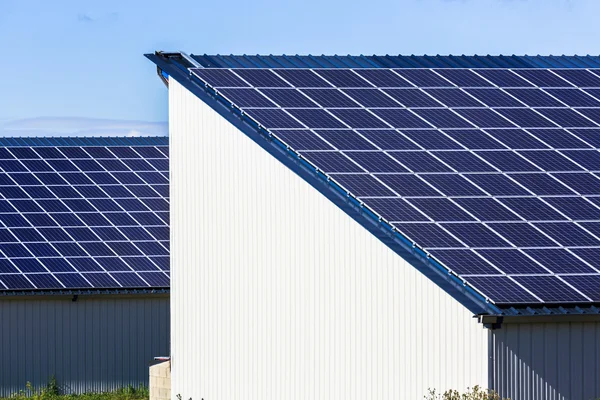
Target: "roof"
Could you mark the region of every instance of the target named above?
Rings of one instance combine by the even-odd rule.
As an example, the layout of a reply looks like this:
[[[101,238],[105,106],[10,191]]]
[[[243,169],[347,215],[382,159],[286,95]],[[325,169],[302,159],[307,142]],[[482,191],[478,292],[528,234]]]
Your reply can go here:
[[[168,137],[88,137],[24,138],[0,138],[0,295],[139,293],[163,293],[169,290],[169,212]]]
[[[322,184],[312,183],[324,194],[418,269],[474,312],[515,315],[582,313],[597,314],[600,275],[594,257],[583,256],[589,249],[582,250],[575,261],[573,250],[580,251],[578,240],[589,240],[590,247],[596,252],[598,241],[595,232],[580,232],[581,224],[577,221],[573,227],[560,207],[562,226],[545,222],[534,227],[517,213],[491,227],[476,214],[486,212],[486,207],[477,210],[472,203],[456,206],[455,194],[445,193],[446,187],[456,191],[472,185],[476,177],[480,181],[469,190],[495,190],[499,178],[509,178],[511,186],[516,179],[530,179],[531,182],[515,181],[533,201],[549,193],[535,193],[536,187],[527,186],[549,178],[551,172],[581,172],[581,175],[560,175],[559,178],[586,178],[588,186],[580,190],[595,190],[598,185],[593,175],[585,177],[581,166],[556,169],[557,150],[586,150],[585,157],[597,152],[591,128],[600,126],[595,110],[600,102],[593,97],[597,94],[576,89],[581,78],[600,81],[592,72],[561,72],[563,70],[598,67],[598,57],[444,57],[191,56],[172,54],[147,55],[156,63],[162,75],[169,74],[309,182],[324,180],[329,184],[325,191]],[[496,156],[504,156],[508,149],[521,157],[535,157],[534,163],[544,166],[535,170],[540,172],[532,178],[520,169],[514,170],[522,175],[506,176],[506,170],[498,168]],[[538,87],[569,87],[577,91],[552,93],[561,99],[550,109],[527,109],[524,105],[532,99],[522,97],[540,92]],[[424,196],[397,192],[406,189],[408,180],[398,187],[395,176],[414,176],[442,194]],[[498,128],[497,134],[520,130],[523,138],[538,140],[529,155],[513,143],[504,142],[513,137],[493,136],[488,127]],[[510,67],[511,91],[513,86],[536,90],[523,93],[516,91],[507,96],[498,74],[485,71]],[[523,240],[523,229],[528,228],[524,236],[533,236],[543,242],[531,244],[540,248],[537,254],[526,253],[528,246],[521,243],[507,250],[507,241]],[[499,100],[490,98],[490,87],[504,95],[504,99],[518,104],[482,107],[480,103]],[[462,215],[449,225],[433,215],[441,208]],[[285,96],[273,88],[290,88],[290,82],[301,89],[308,101],[303,97]],[[312,68],[311,85],[304,84],[300,72],[283,72],[285,68]],[[416,85],[429,103],[433,97],[437,105],[413,105]],[[352,136],[352,146],[365,146],[361,148],[341,147],[333,131],[323,129],[342,129],[346,146]],[[574,112],[573,94],[585,94],[583,100],[593,103]],[[493,140],[489,150],[460,130],[468,128],[479,140]],[[401,139],[415,148],[381,147],[392,138],[398,147]],[[494,174],[494,181],[484,175],[469,178],[469,183],[462,181],[465,175],[487,171]],[[517,258],[499,257],[493,254],[498,246],[500,251],[510,250]],[[377,137],[382,129],[394,133],[379,144]],[[449,175],[435,175],[443,170],[427,170],[436,163],[447,169]],[[560,265],[544,252],[576,264]],[[552,272],[551,269],[576,266],[580,271]],[[556,189],[572,184],[553,180],[549,187]],[[401,68],[375,74],[361,69]],[[486,193],[481,200],[500,202],[495,194]],[[556,72],[530,72],[532,69],[561,68]],[[345,203],[327,191],[337,191],[346,198]],[[563,251],[561,241],[578,244]],[[582,132],[564,131],[563,126],[581,128]],[[593,203],[578,193],[567,196]],[[330,72],[327,68],[353,68],[346,71]],[[374,229],[368,218],[379,223],[380,232]],[[448,252],[458,251],[463,257],[448,257]],[[257,138],[261,135],[271,143],[270,148]],[[465,166],[471,168],[476,164],[481,170],[460,170]],[[473,73],[463,68],[486,68]],[[272,68],[271,72],[253,72],[252,70]],[[334,96],[341,88],[347,97]],[[332,86],[339,90],[328,92],[322,88]],[[302,161],[294,163],[286,162],[286,157]],[[473,249],[478,257],[465,257]],[[417,214],[406,202],[430,219]],[[234,107],[224,108],[217,105],[221,102]],[[569,138],[569,144],[554,145]],[[375,172],[394,173],[383,177]],[[564,78],[576,79],[574,86]],[[579,140],[580,146],[572,146],[573,140]],[[446,68],[464,70],[450,73]],[[571,235],[564,235],[563,228],[571,231]],[[478,157],[463,164],[465,158]],[[382,91],[388,96],[373,96]],[[521,128],[535,119],[535,124]],[[385,64],[377,60],[394,60]]]

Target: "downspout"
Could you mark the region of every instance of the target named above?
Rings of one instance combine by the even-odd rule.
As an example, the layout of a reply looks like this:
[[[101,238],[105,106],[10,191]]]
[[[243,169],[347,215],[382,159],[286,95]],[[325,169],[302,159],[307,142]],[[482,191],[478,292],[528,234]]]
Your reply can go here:
[[[494,337],[493,328],[489,327],[488,330],[488,367],[487,365],[488,373],[488,381],[487,388],[491,390],[496,390],[494,377],[495,377],[494,342]]]

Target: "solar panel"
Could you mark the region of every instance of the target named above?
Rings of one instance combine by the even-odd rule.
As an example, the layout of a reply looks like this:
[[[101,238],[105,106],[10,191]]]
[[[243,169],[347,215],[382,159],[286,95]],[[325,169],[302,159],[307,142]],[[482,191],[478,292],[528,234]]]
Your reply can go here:
[[[196,74],[203,83],[211,86],[319,169],[412,242],[496,304],[598,301],[600,290],[573,276],[600,277],[600,151],[600,78],[589,70],[507,69],[276,69],[255,73],[235,69],[213,72],[208,68]],[[95,182],[107,177],[95,174],[97,158],[82,162],[84,157],[47,158],[64,171],[59,176],[65,180],[69,171],[91,170],[83,176]],[[4,188],[0,179],[0,193],[24,214],[33,214],[28,203],[17,203],[30,195],[25,184],[22,191]],[[9,152],[0,154],[0,167],[19,175],[44,166],[24,166]],[[11,229],[30,228],[29,219],[3,219],[0,212],[0,221]],[[22,182],[57,179],[36,171],[32,176],[19,176]],[[134,217],[139,203],[116,203]],[[122,166],[101,161],[100,167],[118,169]],[[73,185],[54,183],[57,191]],[[74,196],[68,207],[79,207]],[[89,231],[76,231],[82,237],[90,235]],[[21,237],[31,234],[26,230],[18,233]],[[130,169],[130,160],[123,163]]]
[[[168,222],[156,216],[169,210],[168,192],[162,194],[153,189],[151,175],[141,175],[146,172],[168,174],[168,162],[153,163],[167,160],[163,149],[167,144],[166,138],[158,145],[136,145],[136,139],[130,139],[131,146],[105,145],[101,146],[2,147],[0,153],[6,158],[20,164],[22,168],[11,167],[0,172],[0,188],[3,198],[0,203],[0,290],[59,290],[139,288],[164,288],[170,285],[163,266],[152,260],[157,256],[168,256]],[[121,184],[113,175],[117,171],[123,170],[137,178],[134,184]],[[96,173],[102,173],[112,178],[109,184],[100,186],[91,175]],[[32,172],[30,160],[46,164],[50,172]],[[127,279],[113,275],[117,269],[130,274]],[[230,76],[222,73],[218,78],[231,84]],[[148,189],[143,197],[133,194],[139,189]],[[139,144],[145,143],[140,137]]]

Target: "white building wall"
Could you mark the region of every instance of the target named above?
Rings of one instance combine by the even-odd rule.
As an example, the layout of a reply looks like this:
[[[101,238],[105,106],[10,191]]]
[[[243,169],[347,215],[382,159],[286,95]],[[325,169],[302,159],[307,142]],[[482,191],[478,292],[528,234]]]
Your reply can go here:
[[[169,92],[171,153],[172,397],[203,399],[422,399],[428,388],[463,388],[487,384],[487,333],[468,311],[314,189],[178,83],[171,78]]]

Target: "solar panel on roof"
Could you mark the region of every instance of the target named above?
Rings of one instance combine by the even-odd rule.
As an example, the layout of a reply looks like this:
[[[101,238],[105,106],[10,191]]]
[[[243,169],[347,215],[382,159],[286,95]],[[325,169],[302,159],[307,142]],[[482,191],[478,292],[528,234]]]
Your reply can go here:
[[[600,175],[594,174],[600,169],[600,101],[599,76],[587,70],[505,69],[357,69],[273,70],[269,73],[278,76],[313,99],[319,106],[294,100],[283,105],[276,101],[287,89],[259,90],[282,108],[274,109],[262,108],[265,100],[236,104],[287,144],[297,150],[339,184],[417,245],[429,251],[434,258],[492,301],[501,304],[552,302],[583,302],[599,298],[596,291],[567,274],[600,275],[600,199]],[[203,81],[218,90],[223,87],[247,87],[226,73],[205,72]],[[260,85],[272,84],[264,72],[251,77]],[[22,164],[13,164],[9,153],[6,168],[20,172]],[[572,289],[566,282],[581,286],[583,295]],[[8,190],[8,195],[19,199],[22,193]]]
[[[27,167],[21,172],[9,173],[0,171],[0,179],[9,177],[2,187],[6,198],[0,205],[0,219],[5,227],[0,229],[0,251],[4,257],[0,267],[0,290],[87,289],[117,289],[123,286],[110,277],[112,269],[105,267],[120,262],[119,256],[105,243],[114,239],[117,246],[129,246],[136,249],[136,257],[132,257],[126,271],[157,272],[165,278],[156,277],[151,283],[141,277],[133,278],[138,285],[132,287],[168,287],[168,278],[149,257],[160,251],[161,255],[168,255],[168,250],[159,243],[166,238],[157,231],[148,231],[147,226],[131,218],[124,220],[111,217],[118,215],[128,216],[129,212],[144,210],[150,214],[168,210],[169,204],[166,200],[146,204],[134,197],[129,190],[138,187],[150,188],[149,184],[141,180],[134,185],[123,185],[115,181],[108,187],[98,186],[89,176],[94,171],[106,171],[102,163],[90,164],[90,162],[110,160],[123,163],[128,173],[135,175],[148,170],[168,173],[168,163],[151,163],[156,158],[165,159],[165,154],[160,147],[58,147],[4,147],[3,149],[15,157],[15,161],[27,166],[26,160],[41,158],[39,162],[58,160],[70,161],[65,157],[73,156],[74,164],[57,164],[47,172],[34,176]],[[133,198],[111,200],[106,187],[121,189]],[[101,229],[111,229],[119,235],[104,236]],[[168,223],[159,219],[159,226],[168,231]],[[133,160],[144,161],[139,154],[144,154],[146,163],[126,163]],[[114,203],[112,207],[105,206],[108,201]]]

